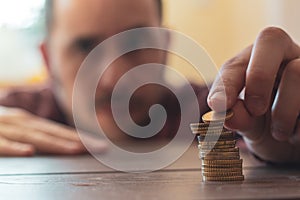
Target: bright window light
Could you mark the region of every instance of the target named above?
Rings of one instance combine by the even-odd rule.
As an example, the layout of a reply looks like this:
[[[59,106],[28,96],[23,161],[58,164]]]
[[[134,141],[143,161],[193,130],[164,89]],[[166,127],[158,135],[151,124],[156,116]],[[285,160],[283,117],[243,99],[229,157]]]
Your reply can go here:
[[[43,5],[45,1],[43,0],[4,0],[0,1],[0,26],[8,26],[17,28],[21,28],[25,27],[30,26],[36,17],[38,13],[37,12]]]

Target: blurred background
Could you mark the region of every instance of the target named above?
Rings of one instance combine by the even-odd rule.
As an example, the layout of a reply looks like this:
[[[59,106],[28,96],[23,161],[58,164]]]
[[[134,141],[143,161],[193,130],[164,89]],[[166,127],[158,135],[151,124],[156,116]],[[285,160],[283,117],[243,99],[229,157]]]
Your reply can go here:
[[[3,86],[28,83],[28,84],[43,81],[46,75],[44,67],[38,51],[38,45],[44,34],[44,25],[43,10],[44,0],[28,0],[24,1],[16,0],[11,0],[9,1],[0,1],[0,86]]]
[[[269,25],[275,25],[283,28],[292,35],[295,41],[300,41],[300,28],[298,22],[300,15],[298,11],[300,4],[300,0],[194,0],[184,1],[180,0],[164,0],[164,26],[174,29],[184,33],[194,39],[207,50],[214,62],[219,67],[228,59],[253,42],[260,30]],[[44,31],[44,12],[43,10],[44,0],[28,0],[24,1],[16,0],[0,1],[0,87],[4,87],[12,85],[36,84],[46,80],[47,74],[39,54],[38,48],[39,42],[43,39]],[[178,58],[172,57],[169,61],[169,65],[174,67],[182,72],[189,78],[196,82],[201,82],[201,79],[196,75],[191,67],[185,67],[186,63]],[[213,79],[213,75],[207,79]]]

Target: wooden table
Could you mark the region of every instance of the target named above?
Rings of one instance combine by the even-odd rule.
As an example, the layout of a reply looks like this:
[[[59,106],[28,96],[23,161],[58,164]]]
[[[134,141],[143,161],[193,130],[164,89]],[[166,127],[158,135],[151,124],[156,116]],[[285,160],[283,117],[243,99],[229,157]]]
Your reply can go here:
[[[79,199],[85,200],[92,199],[127,199],[131,200],[138,199],[146,200],[151,199],[234,199],[300,199],[300,169],[296,168],[282,168],[268,167],[256,160],[246,152],[242,152],[242,157],[244,160],[244,173],[246,180],[242,182],[220,183],[215,182],[205,183],[201,181],[200,162],[197,156],[197,148],[193,145],[181,158],[170,166],[160,171],[149,173],[141,173],[137,174],[117,172],[102,165],[92,157],[87,155],[68,157],[46,156],[27,158],[0,158],[0,200],[28,199],[33,200],[52,199],[56,200],[63,199],[70,199],[74,200]]]

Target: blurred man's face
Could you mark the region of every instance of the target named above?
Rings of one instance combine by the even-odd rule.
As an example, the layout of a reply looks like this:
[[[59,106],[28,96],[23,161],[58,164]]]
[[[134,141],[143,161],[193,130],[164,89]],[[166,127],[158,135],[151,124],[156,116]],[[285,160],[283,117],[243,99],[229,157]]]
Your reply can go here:
[[[56,0],[54,4],[53,25],[47,45],[48,49],[47,57],[48,56],[50,72],[53,79],[57,98],[70,119],[72,115],[71,109],[72,105],[72,94],[73,86],[77,71],[86,57],[93,48],[106,39],[116,34],[129,29],[140,27],[151,27],[160,26],[160,22],[156,0]],[[164,53],[157,50],[142,50],[125,55],[114,61],[105,72],[99,83],[96,95],[96,110],[101,124],[104,128],[109,129],[114,126],[110,108],[111,94],[115,84],[122,75],[127,71],[138,65],[149,63],[164,63]],[[156,87],[147,86],[135,93],[136,98],[132,98],[131,115],[136,122],[142,123],[148,111],[148,106],[158,102],[162,95]]]

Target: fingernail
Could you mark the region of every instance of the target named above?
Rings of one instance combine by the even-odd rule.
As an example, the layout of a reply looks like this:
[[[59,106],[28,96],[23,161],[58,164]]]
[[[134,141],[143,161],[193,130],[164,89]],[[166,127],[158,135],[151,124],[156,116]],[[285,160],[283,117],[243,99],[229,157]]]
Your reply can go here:
[[[225,101],[226,100],[226,96],[224,92],[220,91],[213,93],[210,97],[211,100]]]
[[[265,113],[266,105],[265,103],[260,96],[249,96],[247,97],[246,98],[246,104],[250,113],[256,116],[259,116],[264,114]]]
[[[226,96],[224,92],[220,91],[219,91],[217,92],[216,92],[209,96],[208,102],[209,106],[213,108],[214,110],[218,111],[222,111],[226,110]]]
[[[25,145],[17,145],[16,148],[23,152],[27,155],[30,155],[34,153],[34,149],[32,147]]]

